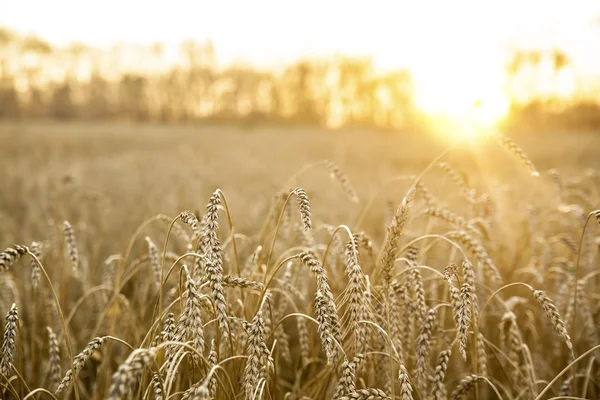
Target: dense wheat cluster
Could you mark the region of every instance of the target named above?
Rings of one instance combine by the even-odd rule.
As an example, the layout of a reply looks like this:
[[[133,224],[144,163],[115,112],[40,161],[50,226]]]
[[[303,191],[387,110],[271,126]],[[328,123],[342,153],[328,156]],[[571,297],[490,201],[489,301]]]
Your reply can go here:
[[[596,398],[600,397],[598,276],[600,236],[600,174],[591,167],[566,176],[558,169],[540,169],[516,143],[500,134],[489,138],[516,172],[505,183],[452,160],[452,149],[437,159],[404,167],[410,173],[385,180],[363,193],[338,163],[326,158],[305,165],[285,180],[259,188],[264,195],[233,202],[217,173],[205,179],[217,187],[207,197],[186,204],[181,187],[204,184],[196,181],[156,180],[160,195],[154,199],[167,208],[162,214],[146,215],[133,226],[126,215],[138,215],[135,207],[125,207],[127,197],[135,195],[140,208],[153,189],[136,180],[143,175],[131,167],[120,171],[127,183],[117,187],[127,195],[116,198],[71,182],[77,178],[65,173],[56,187],[45,171],[25,171],[23,160],[3,165],[6,181],[18,186],[2,194],[0,237],[4,250],[0,254],[0,311],[6,315],[0,350],[0,388],[3,399],[324,399],[503,399]],[[506,204],[510,190],[520,190],[521,204]],[[138,155],[160,165],[160,152]],[[313,196],[333,203],[329,209],[316,206]],[[543,185],[545,196],[531,196],[533,185]],[[203,161],[193,150],[184,154],[197,164]],[[26,158],[22,146],[12,148]],[[251,179],[237,185],[254,185]],[[326,187],[315,190],[314,181]]]

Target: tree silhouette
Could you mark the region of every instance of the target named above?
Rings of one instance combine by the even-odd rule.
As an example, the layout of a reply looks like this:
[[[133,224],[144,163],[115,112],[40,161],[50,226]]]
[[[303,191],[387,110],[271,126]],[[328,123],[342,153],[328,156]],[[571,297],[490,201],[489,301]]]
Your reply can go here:
[[[270,71],[256,69],[246,64],[238,64],[223,68],[217,64],[217,51],[211,41],[199,42],[189,39],[179,45],[180,60],[166,59],[167,53],[163,44],[142,45],[116,44],[107,51],[92,48],[80,43],[54,48],[42,39],[34,36],[22,37],[8,30],[0,29],[0,118],[52,118],[109,119],[116,118],[143,121],[175,122],[184,121],[256,124],[261,123],[321,125],[330,127],[355,126],[401,129],[420,127],[426,118],[413,104],[414,89],[411,74],[405,69],[386,73],[376,72],[370,59],[338,56],[318,59],[303,59]],[[512,108],[515,120],[524,116],[530,121],[552,112],[563,71],[570,66],[569,56],[559,49],[543,52],[533,49],[517,49],[505,65],[512,97],[515,101]],[[589,102],[578,107],[574,104],[572,113],[586,112],[586,124],[594,124],[597,119],[587,116],[596,109]],[[539,74],[544,71],[551,76],[552,93],[543,92],[539,86]]]

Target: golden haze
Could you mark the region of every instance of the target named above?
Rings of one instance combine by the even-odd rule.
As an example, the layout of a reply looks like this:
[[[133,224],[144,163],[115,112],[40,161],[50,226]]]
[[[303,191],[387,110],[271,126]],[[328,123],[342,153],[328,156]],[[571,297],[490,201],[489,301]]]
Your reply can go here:
[[[133,1],[123,4],[110,1],[92,17],[70,0],[61,0],[51,6],[36,4],[40,12],[33,16],[27,11],[34,5],[24,1],[0,8],[0,23],[24,33],[33,33],[59,47],[77,41],[109,51],[109,47],[119,42],[148,46],[154,43],[163,43],[160,58],[152,57],[151,52],[129,46],[111,54],[121,54],[119,63],[100,63],[107,74],[115,74],[114,68],[139,71],[163,69],[175,62],[182,62],[180,43],[190,36],[201,43],[209,38],[215,47],[219,66],[248,64],[276,70],[298,58],[324,58],[334,53],[371,59],[374,70],[370,74],[381,75],[386,71],[402,69],[410,73],[414,106],[440,127],[451,126],[462,132],[464,126],[490,129],[509,114],[511,103],[519,104],[535,99],[587,99],[596,92],[589,90],[598,85],[598,77],[594,72],[600,63],[595,56],[598,31],[593,16],[600,8],[591,1],[580,1],[567,5],[563,2],[503,2],[482,4],[474,1],[441,2],[431,1],[405,5],[382,1],[367,4],[332,1],[325,4],[311,2],[282,6],[273,1],[200,3],[177,1],[168,9]],[[538,62],[523,63],[517,71],[509,69],[520,49],[538,52]],[[78,76],[86,80],[99,65],[95,59],[77,64]],[[326,124],[336,126],[346,121],[333,103]],[[555,69],[553,52],[557,49],[566,54],[568,63]],[[385,104],[390,94],[379,93],[380,101]],[[36,64],[36,59],[24,57],[24,64]],[[110,31],[97,21],[111,21]],[[131,25],[132,15],[144,15]],[[47,71],[49,79],[55,79],[56,71]]]

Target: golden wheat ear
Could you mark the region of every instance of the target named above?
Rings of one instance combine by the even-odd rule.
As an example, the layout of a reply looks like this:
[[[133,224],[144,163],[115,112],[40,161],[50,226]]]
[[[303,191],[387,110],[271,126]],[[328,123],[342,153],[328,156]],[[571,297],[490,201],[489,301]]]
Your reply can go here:
[[[98,350],[103,343],[105,339],[102,337],[97,337],[90,341],[87,345],[82,351],[82,352],[75,356],[73,360],[73,369],[69,369],[64,377],[58,386],[56,390],[56,394],[59,394],[65,390],[77,376],[84,366],[94,353],[97,349]]]
[[[312,230],[311,208],[309,199],[304,189],[299,187],[294,189],[293,193],[295,194],[300,212],[301,218],[303,223],[304,229],[307,232]]]
[[[15,264],[21,257],[29,252],[29,249],[25,246],[17,245],[12,246],[14,247],[8,247],[2,252],[0,252],[0,272],[5,272],[9,270],[11,266]]]
[[[537,171],[536,167],[523,150],[512,140],[506,136],[499,132],[492,133],[492,135],[505,149],[517,157],[521,162],[524,165],[528,168],[532,176],[539,177],[540,175]]]
[[[16,341],[19,317],[17,306],[13,303],[6,317],[3,341],[0,351],[1,356],[0,365],[0,372],[4,377],[8,378],[13,375],[13,370],[14,354],[16,350]]]
[[[110,400],[119,400],[125,398],[137,383],[138,379],[142,377],[145,371],[155,358],[157,350],[153,347],[148,349],[137,349],[130,355],[124,363],[120,365],[116,372],[112,375],[112,381],[107,399]]]

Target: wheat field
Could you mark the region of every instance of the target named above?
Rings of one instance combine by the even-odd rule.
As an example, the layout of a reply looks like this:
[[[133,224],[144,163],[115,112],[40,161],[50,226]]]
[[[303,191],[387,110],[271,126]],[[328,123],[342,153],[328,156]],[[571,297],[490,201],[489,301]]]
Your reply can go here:
[[[0,247],[0,313],[5,315],[0,352],[0,390],[4,399],[439,399],[592,399],[600,397],[600,296],[598,289],[600,258],[600,135],[594,133],[542,135],[492,136],[457,144],[438,137],[354,131],[331,132],[312,128],[259,128],[57,123],[4,123],[0,125]]]

